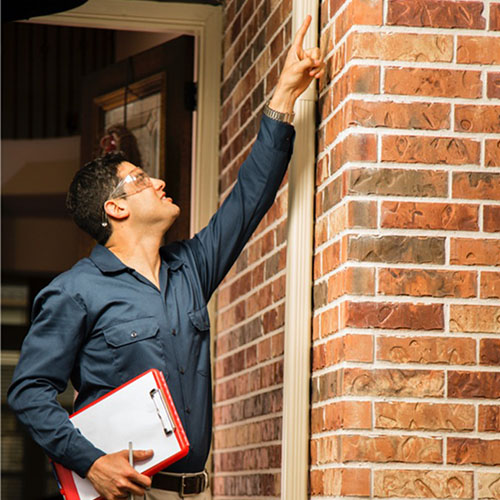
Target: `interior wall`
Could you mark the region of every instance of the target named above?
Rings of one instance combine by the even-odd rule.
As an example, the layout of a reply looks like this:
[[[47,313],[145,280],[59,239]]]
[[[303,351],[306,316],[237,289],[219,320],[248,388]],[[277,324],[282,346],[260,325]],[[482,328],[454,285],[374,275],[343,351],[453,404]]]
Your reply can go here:
[[[2,140],[1,156],[2,168],[2,178],[1,182],[2,196],[21,195],[62,195],[66,193],[72,178],[80,166],[80,135],[60,138]],[[2,271],[9,273],[59,273],[71,267],[79,258],[78,245],[80,231],[68,218],[60,217],[56,218],[46,217],[6,216],[5,211],[2,220]],[[115,61],[121,60],[165,42],[179,35],[168,33],[148,33],[124,31],[115,31]]]
[[[115,61],[119,61],[154,47],[162,44],[179,36],[179,33],[149,33],[141,32],[119,31],[115,31]]]

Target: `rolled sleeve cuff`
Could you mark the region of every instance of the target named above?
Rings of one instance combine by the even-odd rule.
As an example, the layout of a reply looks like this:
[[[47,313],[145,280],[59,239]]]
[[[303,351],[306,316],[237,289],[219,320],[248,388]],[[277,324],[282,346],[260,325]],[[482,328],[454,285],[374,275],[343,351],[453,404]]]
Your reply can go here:
[[[89,448],[75,453],[65,459],[63,464],[65,467],[75,471],[80,477],[85,478],[90,468],[97,459],[106,454],[105,452],[94,447]]]

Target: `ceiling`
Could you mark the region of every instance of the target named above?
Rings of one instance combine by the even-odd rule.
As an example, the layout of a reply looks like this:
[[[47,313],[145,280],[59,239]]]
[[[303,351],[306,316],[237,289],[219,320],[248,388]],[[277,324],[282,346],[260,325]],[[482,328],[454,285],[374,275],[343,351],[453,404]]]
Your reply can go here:
[[[17,0],[15,1],[5,1],[1,2],[1,13],[2,23],[20,20],[25,20],[34,17],[43,16],[73,9],[85,3],[88,0],[46,0],[42,1],[38,0]],[[179,0],[184,3],[194,3],[214,5],[221,5],[224,0]],[[180,1],[178,0],[154,0],[159,2]]]

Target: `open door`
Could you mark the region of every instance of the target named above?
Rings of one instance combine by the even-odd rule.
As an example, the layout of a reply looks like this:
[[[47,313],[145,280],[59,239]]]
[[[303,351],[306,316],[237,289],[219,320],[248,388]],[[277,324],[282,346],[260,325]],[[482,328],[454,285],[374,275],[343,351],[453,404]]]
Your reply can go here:
[[[130,161],[143,167],[150,175],[163,179],[166,183],[165,191],[181,209],[181,214],[166,236],[166,242],[188,238],[190,229],[191,155],[192,151],[192,116],[196,104],[195,87],[193,83],[194,49],[194,37],[182,36],[119,62],[87,76],[84,81],[83,92],[81,154],[82,164],[102,154],[109,146],[111,130],[119,130],[126,134],[131,131],[139,149],[139,159],[133,154]],[[81,255],[87,255],[94,242],[82,235]]]

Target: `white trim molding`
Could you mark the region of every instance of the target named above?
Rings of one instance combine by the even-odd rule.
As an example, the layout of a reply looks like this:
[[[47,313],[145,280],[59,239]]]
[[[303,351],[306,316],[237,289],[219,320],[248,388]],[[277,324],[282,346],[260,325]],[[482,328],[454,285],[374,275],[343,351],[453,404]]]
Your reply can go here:
[[[193,234],[207,224],[210,216],[217,209],[218,203],[219,118],[220,114],[220,78],[222,23],[222,7],[216,6],[181,3],[159,2],[144,0],[91,0],[76,9],[48,16],[33,18],[29,22],[55,25],[149,32],[174,32],[195,36],[195,78],[198,84],[198,109],[194,116],[193,129],[193,156],[191,198],[191,233]]]
[[[288,185],[288,226],[286,280],[283,409],[282,453],[281,476],[281,498],[285,500],[304,500],[308,498],[309,457],[310,367],[312,296],[312,268],[313,246],[314,208],[315,139],[316,132],[315,117],[315,104],[316,98],[315,81],[296,103],[296,116],[295,120],[296,136]],[[297,31],[307,14],[313,14],[313,20],[304,41],[304,47],[318,46],[318,29],[317,14],[319,10],[317,0],[293,0],[292,33]]]

